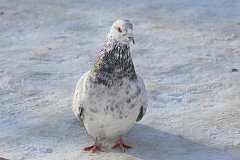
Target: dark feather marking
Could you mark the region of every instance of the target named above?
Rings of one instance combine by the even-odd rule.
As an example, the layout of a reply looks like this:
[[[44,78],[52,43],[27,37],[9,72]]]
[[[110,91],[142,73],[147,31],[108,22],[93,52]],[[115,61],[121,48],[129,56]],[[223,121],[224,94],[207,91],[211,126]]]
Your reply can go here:
[[[141,92],[141,90],[139,86],[137,88],[136,94],[133,96],[129,98],[128,98],[126,102],[129,103],[134,99],[138,97]]]
[[[136,121],[138,122],[139,121],[143,118],[144,114],[143,116],[143,106],[141,106],[139,115],[138,116]]]
[[[132,80],[136,80],[137,78],[132,60],[130,55],[130,51],[129,46],[120,44],[118,43],[114,44],[113,43],[109,44],[105,44],[103,48],[100,53],[100,55],[95,62],[90,75],[94,81],[95,83],[102,84],[109,87],[112,86],[114,81],[119,80],[125,77],[127,77]],[[110,50],[109,49],[109,48],[114,48]]]
[[[83,107],[79,107],[79,113],[80,111],[79,117],[80,119],[84,119],[84,108]]]
[[[129,103],[131,102],[131,98],[128,98],[126,102]]]
[[[112,112],[114,111],[114,107],[112,107],[110,108]]]

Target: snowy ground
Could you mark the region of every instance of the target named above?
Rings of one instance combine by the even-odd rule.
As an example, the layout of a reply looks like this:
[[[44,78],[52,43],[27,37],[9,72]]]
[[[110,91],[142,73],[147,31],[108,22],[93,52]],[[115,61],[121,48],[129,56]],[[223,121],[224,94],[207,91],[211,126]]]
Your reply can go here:
[[[240,160],[240,71],[232,72],[233,68],[240,69],[240,0],[205,0],[201,1],[187,0],[163,0],[103,1],[97,0],[93,1],[74,0],[70,1],[58,0],[10,0],[0,0],[0,156],[13,160],[42,159],[64,159],[68,160],[81,159],[119,159],[130,160],[134,159],[189,160]],[[134,31],[136,44],[131,48],[136,70],[143,77],[148,91],[149,107],[146,115],[142,121],[136,125],[124,139],[135,147],[123,154],[118,150],[111,150],[105,147],[106,152],[93,154],[81,151],[81,148],[92,143],[92,139],[78,123],[71,110],[71,103],[76,83],[79,77],[90,68],[98,54],[111,24],[118,18],[130,19],[134,25]],[[110,146],[113,141],[106,141],[104,146]]]

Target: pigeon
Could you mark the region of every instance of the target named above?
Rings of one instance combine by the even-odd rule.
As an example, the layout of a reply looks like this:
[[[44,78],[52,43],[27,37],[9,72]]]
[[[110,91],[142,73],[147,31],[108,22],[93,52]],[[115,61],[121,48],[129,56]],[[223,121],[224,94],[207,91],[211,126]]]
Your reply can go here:
[[[73,104],[73,112],[78,119],[85,127],[87,131],[94,139],[94,143],[92,146],[86,147],[82,150],[95,152],[95,150],[104,151],[102,144],[102,139],[116,139],[115,144],[110,148],[120,148],[123,152],[126,149],[130,149],[133,147],[124,143],[122,137],[124,135],[130,131],[134,124],[142,119],[146,112],[147,106],[147,92],[142,78],[136,74],[130,51],[130,42],[134,43],[133,32],[133,24],[128,20],[123,20],[121,19],[114,22],[110,29],[103,46],[98,57],[90,70],[85,73],[78,81],[75,90]]]

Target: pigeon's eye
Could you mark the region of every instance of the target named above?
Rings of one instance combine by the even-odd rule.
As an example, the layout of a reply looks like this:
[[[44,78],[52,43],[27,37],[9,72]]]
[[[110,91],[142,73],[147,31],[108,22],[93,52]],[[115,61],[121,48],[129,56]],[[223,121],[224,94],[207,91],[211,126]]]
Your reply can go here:
[[[118,32],[120,32],[121,34],[122,30],[120,27],[119,27],[117,27]]]

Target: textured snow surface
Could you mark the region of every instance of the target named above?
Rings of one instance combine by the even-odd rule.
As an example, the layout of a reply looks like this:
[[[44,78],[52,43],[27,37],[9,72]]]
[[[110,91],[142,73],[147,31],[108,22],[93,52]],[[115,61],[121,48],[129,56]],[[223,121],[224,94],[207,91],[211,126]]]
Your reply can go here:
[[[115,159],[130,160],[134,159],[159,160],[240,160],[240,71],[232,72],[233,68],[240,69],[240,0],[204,0],[200,1],[188,0],[161,0],[104,1],[96,0],[92,1],[74,0],[70,1],[58,0],[40,0],[36,1],[24,0],[0,0],[0,156],[13,160],[64,159],[68,160],[87,159]],[[131,46],[132,55],[137,73],[144,79],[148,93],[149,103],[148,111],[142,121],[136,124],[129,134],[124,136],[126,143],[133,145],[133,149],[123,153],[119,150],[107,149],[114,142],[110,140],[104,142],[106,152],[93,154],[80,150],[84,147],[92,143],[92,139],[78,122],[71,111],[71,105],[75,86],[81,75],[90,69],[100,50],[111,24],[118,18],[130,19],[134,25],[135,45]]]

